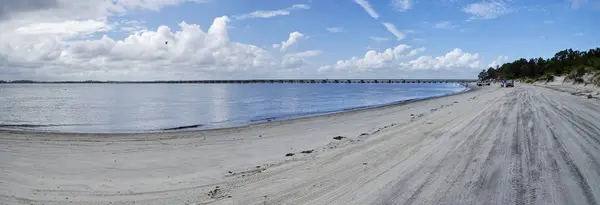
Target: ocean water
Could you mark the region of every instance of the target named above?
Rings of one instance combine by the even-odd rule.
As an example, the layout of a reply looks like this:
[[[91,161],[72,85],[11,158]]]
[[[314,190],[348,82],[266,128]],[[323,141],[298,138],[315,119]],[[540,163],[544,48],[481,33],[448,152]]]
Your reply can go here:
[[[270,120],[275,120],[364,108],[401,102],[408,100],[447,95],[452,93],[464,91],[465,88],[457,84],[397,84],[0,84],[0,129],[18,129],[65,132],[110,133],[148,132],[187,129],[208,129],[243,125]]]

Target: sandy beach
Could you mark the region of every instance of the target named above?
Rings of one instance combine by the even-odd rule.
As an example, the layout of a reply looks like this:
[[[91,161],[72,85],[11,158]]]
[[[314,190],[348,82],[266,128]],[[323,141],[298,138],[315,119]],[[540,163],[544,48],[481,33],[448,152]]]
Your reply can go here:
[[[565,82],[565,76],[557,76],[553,82],[537,82],[533,84],[535,85],[551,89],[572,94],[573,95],[588,98],[600,99],[600,87],[596,86],[591,83],[587,84],[575,84],[571,82]]]
[[[498,85],[484,86],[462,94],[410,103],[322,116],[260,124],[244,127],[217,130],[140,134],[71,134],[0,131],[0,204],[71,204],[75,205],[106,204],[330,204],[600,204],[600,101],[538,86],[518,84],[513,88],[502,88]]]

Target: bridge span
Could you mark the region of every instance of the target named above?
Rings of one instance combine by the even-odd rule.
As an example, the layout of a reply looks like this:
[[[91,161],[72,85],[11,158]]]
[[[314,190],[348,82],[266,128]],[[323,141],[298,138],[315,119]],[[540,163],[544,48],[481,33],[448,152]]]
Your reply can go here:
[[[260,80],[193,80],[189,81],[185,80],[181,81],[163,81],[141,82],[137,83],[187,83],[210,84],[241,84],[264,83],[280,83],[298,83],[302,84],[329,83],[392,83],[469,83],[478,81],[473,79],[264,79]]]
[[[71,83],[73,84],[88,83],[92,84],[99,83],[124,84],[147,84],[168,83],[181,84],[185,83],[190,84],[256,84],[261,83],[278,84],[289,83],[312,84],[335,83],[337,84],[348,83],[459,83],[463,84],[466,83],[475,82],[478,80],[472,79],[256,79],[254,80],[180,80],[158,81],[91,81],[93,80],[85,81],[54,81],[50,82],[46,81],[33,81],[27,80],[5,81],[0,81],[0,83],[25,84],[48,84],[46,83],[55,84]]]

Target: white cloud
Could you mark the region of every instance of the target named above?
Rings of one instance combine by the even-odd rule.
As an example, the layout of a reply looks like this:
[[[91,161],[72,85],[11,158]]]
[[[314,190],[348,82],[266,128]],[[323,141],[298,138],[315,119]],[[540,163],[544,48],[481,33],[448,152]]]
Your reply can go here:
[[[417,33],[417,31],[409,29],[406,29],[402,31],[405,33]]]
[[[183,22],[179,24],[180,29],[174,30],[166,26],[161,26],[153,31],[143,31],[132,34],[120,40],[104,36],[98,38],[83,40],[74,40],[63,37],[77,33],[89,33],[84,28],[72,32],[65,32],[61,29],[43,34],[44,29],[29,29],[34,28],[27,25],[20,29],[0,33],[0,60],[0,77],[5,78],[16,78],[21,76],[32,79],[61,79],[76,80],[97,79],[104,80],[163,79],[196,79],[235,78],[241,75],[245,78],[260,75],[267,75],[274,70],[283,69],[290,69],[284,66],[296,67],[306,63],[305,58],[321,53],[314,51],[286,55],[279,60],[260,47],[231,41],[227,29],[228,17],[217,17],[207,31],[200,30],[200,26]],[[281,43],[286,47],[292,45],[301,34],[296,32],[290,35],[292,40]]]
[[[370,16],[376,19],[380,18],[379,17],[379,14],[373,9],[370,3],[366,0],[354,0],[355,2],[356,3],[360,5]]]
[[[108,16],[118,16],[132,10],[146,10],[157,11],[166,6],[171,6],[180,4],[184,2],[194,2],[201,3],[209,0],[133,0],[121,1],[88,0],[15,0],[2,1],[1,14],[0,19],[7,19],[21,23],[26,22],[57,22],[71,20],[93,19],[104,18]]]
[[[279,44],[272,44],[272,48],[279,48],[282,46]]]
[[[391,32],[395,37],[396,35],[397,40],[401,40],[405,38],[405,37],[404,33],[400,32],[396,27],[396,26],[391,23],[385,22],[383,23],[382,23],[386,28],[389,32]]]
[[[442,56],[435,57],[429,56],[422,56],[414,60],[401,64],[402,69],[417,70],[429,70],[452,69],[476,69],[480,67],[480,61],[479,54],[465,53],[460,48],[456,48]]]
[[[303,10],[310,9],[310,6],[303,4],[297,4],[290,7],[284,9],[272,10],[267,10],[269,11],[263,10],[255,11],[251,13],[247,14],[237,15],[233,17],[236,19],[241,20],[257,18],[270,18],[278,16],[283,16],[290,15],[293,10]]]
[[[288,49],[287,48],[297,43],[298,40],[305,37],[305,35],[299,32],[296,31],[291,33],[290,32],[288,40],[286,41],[281,42],[280,52],[284,52]]]
[[[39,35],[52,34],[61,37],[88,35],[100,32],[113,31],[130,32],[143,30],[141,25],[135,25],[134,21],[129,21],[119,20],[115,17],[121,17],[125,15],[130,11],[143,10],[157,11],[166,6],[178,5],[184,2],[205,2],[209,0],[138,0],[116,1],[94,0],[17,0],[13,1],[3,1],[0,4],[0,34],[13,33],[17,28],[21,32],[31,34],[35,33]]]
[[[413,0],[392,0],[392,6],[396,9],[403,12],[408,10],[412,8],[414,3]]]
[[[551,20],[546,20],[544,21],[543,22],[543,23],[548,24],[552,24],[555,22]]]
[[[370,38],[370,39],[377,42],[381,42],[390,40],[389,38],[385,37],[380,37],[372,36],[368,38]]]
[[[367,51],[364,58],[360,58],[354,57],[348,60],[342,60],[333,65],[328,65],[320,67],[319,70],[320,72],[333,71],[340,71],[357,72],[372,71],[372,69],[383,68],[389,68],[390,64],[393,59],[393,54],[390,49],[383,53],[379,53],[373,50]]]
[[[382,52],[378,52],[374,50],[370,50],[365,53],[364,57],[361,58],[357,57],[353,57],[347,60],[338,60],[335,64],[322,66],[319,68],[319,72],[328,72],[332,71],[337,72],[341,71],[354,72],[358,72],[373,71],[373,69],[387,69],[400,65],[399,61],[407,57],[413,56],[424,51],[425,48],[410,49],[412,47],[405,44],[401,44],[395,47],[386,49]]]
[[[344,31],[344,28],[342,27],[329,27],[331,28],[327,28],[325,29],[332,33],[339,33]]]
[[[484,1],[477,3],[470,4],[463,8],[463,12],[465,12],[472,15],[471,19],[495,19],[508,13],[511,11],[503,0],[490,0],[488,1]]]
[[[433,28],[444,29],[450,29],[457,28],[458,26],[453,24],[452,22],[446,21],[442,21],[437,23],[433,26]]]
[[[282,57],[282,67],[288,69],[297,69],[309,63],[306,59],[307,58],[317,56],[323,53],[319,50],[308,50],[310,51],[306,51],[295,53],[287,54]]]
[[[497,66],[501,66],[503,64],[508,62],[509,61],[508,56],[498,56],[496,59],[491,62],[488,66],[488,68],[490,67],[495,68]]]
[[[422,38],[421,38],[413,38],[413,41],[418,42],[422,42],[426,40]]]
[[[16,29],[16,34],[27,35],[37,35],[52,34],[60,36],[69,37],[84,35],[111,30],[111,26],[105,21],[91,20],[71,20],[69,21],[57,22],[45,23],[45,22],[29,24],[29,25],[22,26]]]
[[[579,36],[583,36],[585,34],[583,33],[577,33],[574,35]]]

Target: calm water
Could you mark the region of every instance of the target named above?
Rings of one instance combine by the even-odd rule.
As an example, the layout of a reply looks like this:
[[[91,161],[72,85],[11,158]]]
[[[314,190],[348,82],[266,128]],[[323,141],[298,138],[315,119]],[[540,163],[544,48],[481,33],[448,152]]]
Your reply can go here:
[[[158,131],[164,129],[196,125],[195,129],[203,129],[241,125],[273,119],[281,119],[332,112],[388,104],[411,99],[445,95],[466,89],[456,84],[212,84],[208,85],[204,84],[34,84],[30,85],[4,84],[0,86],[0,127],[12,129],[28,129],[67,132],[94,132],[98,133],[121,132]]]

